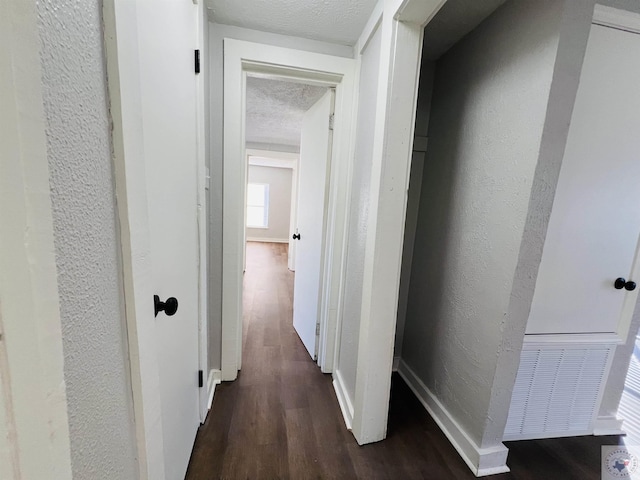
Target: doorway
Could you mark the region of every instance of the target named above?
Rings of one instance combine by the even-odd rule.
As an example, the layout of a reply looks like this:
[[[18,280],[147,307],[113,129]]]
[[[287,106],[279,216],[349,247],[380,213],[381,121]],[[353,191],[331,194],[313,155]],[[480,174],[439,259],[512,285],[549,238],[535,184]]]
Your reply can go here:
[[[247,98],[247,81],[252,77],[285,79],[290,82],[335,89],[335,109],[334,134],[332,142],[332,167],[326,180],[325,232],[323,250],[331,251],[331,255],[320,254],[321,285],[318,297],[320,325],[318,352],[318,362],[323,372],[332,372],[340,297],[340,284],[343,269],[346,214],[345,205],[348,197],[355,70],[355,61],[351,59],[225,39],[224,98],[224,147],[223,248],[222,346],[221,367],[223,380],[235,380],[242,364],[242,284],[245,243],[245,224],[242,213],[245,205],[247,171],[246,156],[245,132],[247,128],[245,110]]]
[[[325,235],[325,202],[332,138],[329,122],[333,106],[333,93],[330,88],[280,77],[249,74],[246,80],[245,143],[247,155],[244,216],[245,228],[244,266],[245,272],[244,285],[263,288],[247,280],[254,277],[255,272],[247,273],[247,269],[262,269],[261,262],[247,261],[247,242],[274,248],[287,257],[285,264],[292,270],[299,270],[294,279],[293,322],[296,331],[313,360],[317,358],[317,326],[319,315],[319,301],[322,253]],[[243,288],[244,303],[256,292],[248,292]],[[251,251],[255,253],[261,251],[257,245]],[[300,252],[295,256],[298,243]]]

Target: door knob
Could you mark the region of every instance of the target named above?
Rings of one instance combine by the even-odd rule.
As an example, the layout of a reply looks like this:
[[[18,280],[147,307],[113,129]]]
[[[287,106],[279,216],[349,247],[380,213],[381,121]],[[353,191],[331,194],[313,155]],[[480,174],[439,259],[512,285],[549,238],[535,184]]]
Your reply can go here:
[[[177,312],[178,306],[178,300],[174,297],[170,297],[164,302],[160,301],[159,295],[154,295],[154,308],[156,318],[158,313],[164,311],[167,316],[172,316]]]
[[[297,234],[293,234],[292,238],[295,240],[299,240],[300,239],[300,235],[298,232]]]
[[[615,280],[614,285],[615,289],[625,289],[628,291],[632,291],[636,289],[636,283],[632,281],[626,281],[624,278],[620,277]]]

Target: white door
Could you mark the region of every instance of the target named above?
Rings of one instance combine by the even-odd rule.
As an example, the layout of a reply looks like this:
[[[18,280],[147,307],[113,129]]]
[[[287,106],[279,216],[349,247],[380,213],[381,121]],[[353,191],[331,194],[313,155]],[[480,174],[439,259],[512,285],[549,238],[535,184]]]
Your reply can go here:
[[[142,100],[144,147],[146,163],[152,273],[154,291],[162,302],[173,296],[178,302],[178,309],[172,317],[161,311],[155,317],[166,475],[166,480],[176,480],[184,478],[199,422],[198,353],[198,284],[196,112],[196,79],[194,69],[194,52],[197,28],[197,6],[189,0],[158,0],[151,2],[138,2],[140,76]]]
[[[322,256],[322,249],[324,237],[326,188],[332,137],[329,127],[329,118],[333,111],[334,97],[334,89],[328,89],[327,93],[305,113],[302,126],[299,167],[298,199],[296,227],[295,279],[294,283],[293,324],[295,329],[312,358],[317,359],[317,341],[318,337],[316,327],[319,321],[319,316]]]
[[[616,289],[613,284],[618,277],[640,283],[634,263],[640,231],[640,86],[640,35],[601,26],[592,25],[556,195],[554,202],[527,330],[527,334],[560,333],[619,333],[626,336],[625,329],[639,290]]]

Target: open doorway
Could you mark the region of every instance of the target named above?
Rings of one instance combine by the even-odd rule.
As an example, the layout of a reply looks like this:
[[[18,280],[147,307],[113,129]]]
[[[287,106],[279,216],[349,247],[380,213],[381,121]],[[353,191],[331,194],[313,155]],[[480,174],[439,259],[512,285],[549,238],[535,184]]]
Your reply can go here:
[[[313,360],[317,359],[319,329],[322,253],[325,236],[325,207],[332,138],[329,122],[333,111],[333,92],[331,88],[266,75],[247,75],[245,129],[246,171],[244,218],[245,232],[243,295],[243,346],[252,341],[248,337],[248,324],[259,325],[260,330],[271,328],[280,323],[282,328],[290,329],[291,324]],[[281,304],[275,317],[262,309],[275,296]],[[268,297],[260,296],[266,288],[275,288]],[[297,271],[294,276],[285,271]],[[289,292],[284,297],[278,292]]]

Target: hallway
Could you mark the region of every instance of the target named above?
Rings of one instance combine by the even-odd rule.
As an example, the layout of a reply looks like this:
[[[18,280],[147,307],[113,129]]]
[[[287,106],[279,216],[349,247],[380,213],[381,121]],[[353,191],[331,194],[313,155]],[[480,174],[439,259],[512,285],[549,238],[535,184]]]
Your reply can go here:
[[[414,479],[455,480],[476,478],[402,380],[394,375],[387,441],[360,447],[345,427],[332,384],[331,376],[323,374],[310,358],[292,326],[293,274],[287,268],[287,248],[285,244],[247,243],[247,267],[244,279],[244,355],[242,369],[237,381],[217,386],[210,416],[198,432],[186,479],[191,480],[236,479]],[[618,444],[618,437],[578,437],[565,439],[509,443],[509,463],[512,473],[495,476],[496,480],[517,479],[575,479],[600,479],[600,444]]]

